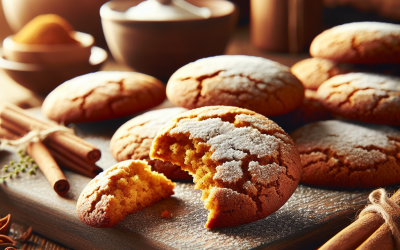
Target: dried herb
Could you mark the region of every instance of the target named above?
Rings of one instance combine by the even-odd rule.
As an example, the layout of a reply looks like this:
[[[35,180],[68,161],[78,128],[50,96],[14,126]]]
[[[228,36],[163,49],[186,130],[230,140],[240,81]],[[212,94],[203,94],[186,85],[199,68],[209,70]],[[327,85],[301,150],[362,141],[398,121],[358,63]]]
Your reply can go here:
[[[11,178],[16,177],[21,173],[29,172],[27,173],[30,175],[36,175],[36,171],[38,167],[38,166],[30,156],[25,153],[25,152],[20,150],[18,153],[20,159],[17,163],[13,160],[10,161],[8,165],[4,165],[2,169],[0,171],[0,184],[5,184],[7,179],[13,179]]]

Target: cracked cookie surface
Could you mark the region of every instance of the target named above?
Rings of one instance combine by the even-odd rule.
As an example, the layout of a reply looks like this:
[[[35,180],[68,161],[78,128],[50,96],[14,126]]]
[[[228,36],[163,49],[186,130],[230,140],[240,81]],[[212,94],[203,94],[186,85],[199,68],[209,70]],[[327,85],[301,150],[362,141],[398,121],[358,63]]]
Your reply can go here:
[[[42,109],[43,113],[49,118],[58,122],[70,123],[89,122],[110,119],[137,113],[155,106],[161,103],[165,98],[165,87],[162,82],[153,77],[144,74],[133,72],[119,72],[99,71],[74,78],[60,85],[47,96],[43,104]]]
[[[343,63],[375,64],[390,63],[400,63],[400,25],[387,23],[373,22],[355,22],[334,27],[323,32],[314,39],[310,47],[310,52],[311,56],[324,58]]]
[[[291,67],[291,72],[302,82],[303,86],[307,89],[313,90],[317,90],[320,85],[325,81],[334,76],[341,74],[349,73],[352,70],[348,66],[336,63],[333,61],[321,58],[309,58],[298,62]]]
[[[217,105],[233,106],[250,109],[267,116],[272,116],[281,115],[289,112],[300,106],[304,95],[304,89],[300,81],[290,72],[289,68],[276,62],[264,58],[238,55],[225,55],[201,59],[184,66],[174,73],[169,80],[167,87],[167,93],[168,99],[176,105],[190,109],[206,106]]]
[[[335,120],[331,120],[307,125],[295,131],[291,135],[300,154],[303,167],[303,174],[301,178],[301,182],[306,184],[330,187],[375,187],[395,184],[400,182],[400,132],[389,127],[378,125],[366,125],[354,124]]]
[[[223,106],[210,106],[192,110],[178,116],[161,129],[154,140],[150,154],[151,157],[171,162],[190,172],[194,176],[195,188],[203,190],[202,198],[205,202],[205,208],[210,210],[205,228],[231,227],[249,223],[264,218],[278,209],[287,201],[297,187],[301,173],[301,165],[299,156],[292,140],[277,124],[261,115],[249,110],[235,107]]]
[[[180,166],[172,164],[172,163],[150,158],[149,154],[152,142],[158,131],[168,122],[178,115],[188,110],[184,108],[176,107],[147,112],[130,120],[124,124],[116,131],[111,140],[110,145],[110,149],[113,156],[117,161],[123,161],[131,159],[136,160],[146,160],[153,170],[164,174],[168,179],[192,180],[192,177],[185,171],[181,170]]]
[[[322,105],[328,110],[345,118],[366,122],[389,125],[400,125],[400,78],[387,76],[364,73],[350,73],[348,74],[340,75],[333,77],[322,84],[318,90],[317,95]]]
[[[77,213],[80,219],[89,226],[102,228],[111,227],[121,221],[129,214],[134,213],[169,197],[174,194],[173,189],[175,184],[162,175],[155,172],[151,172],[150,168],[145,161],[128,160],[115,165],[99,175],[91,181],[89,183],[82,192],[77,203]]]

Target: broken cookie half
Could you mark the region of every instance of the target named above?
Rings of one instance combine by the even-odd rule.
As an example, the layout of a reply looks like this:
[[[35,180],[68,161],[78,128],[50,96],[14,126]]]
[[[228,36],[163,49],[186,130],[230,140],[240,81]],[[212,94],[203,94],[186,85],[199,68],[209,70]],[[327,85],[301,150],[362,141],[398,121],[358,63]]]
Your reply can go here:
[[[128,160],[119,163],[99,175],[88,184],[79,197],[77,204],[77,213],[80,219],[89,226],[102,228],[107,227],[111,227],[123,219],[129,214],[134,213],[169,197],[174,194],[173,189],[176,185],[163,175],[156,172],[152,172],[149,165],[145,161],[135,160]]]
[[[179,115],[160,130],[154,140],[150,154],[152,158],[168,161],[180,166],[194,176],[195,188],[203,190],[202,198],[205,202],[205,207],[210,211],[205,228],[232,227],[252,222],[264,218],[279,209],[289,198],[297,187],[301,174],[301,164],[299,155],[292,140],[277,124],[261,115],[247,109],[225,106],[210,106],[192,110]]]

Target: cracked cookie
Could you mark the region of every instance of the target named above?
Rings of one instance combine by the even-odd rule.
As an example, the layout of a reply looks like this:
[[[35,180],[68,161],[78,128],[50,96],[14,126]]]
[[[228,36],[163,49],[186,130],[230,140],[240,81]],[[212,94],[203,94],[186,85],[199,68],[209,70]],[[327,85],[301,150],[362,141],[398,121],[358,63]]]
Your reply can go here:
[[[150,158],[149,154],[152,142],[158,131],[168,122],[178,115],[188,110],[184,108],[176,107],[174,108],[170,108],[152,111],[146,113],[136,117],[127,122],[118,129],[113,136],[110,143],[110,149],[113,156],[117,161],[123,161],[131,159],[136,160],[146,160],[153,170],[164,174],[168,179],[187,180],[192,180],[192,177],[185,171],[181,170],[180,166],[172,164],[172,163]]]
[[[313,41],[310,47],[310,52],[311,56],[329,59],[337,62],[344,63],[371,64],[400,63],[400,25],[387,23],[373,22],[356,22],[337,26],[327,30],[318,35]]]
[[[167,86],[167,95],[169,100],[178,106],[184,107],[190,109],[206,106],[215,105],[235,106],[250,109],[267,116],[273,116],[285,114],[295,109],[300,106],[304,95],[304,89],[300,81],[291,73],[289,68],[276,62],[264,58],[239,55],[225,55],[201,59],[186,65],[181,68],[172,75]]]
[[[301,173],[301,162],[297,151],[292,140],[277,124],[261,115],[249,110],[235,107],[223,106],[210,106],[192,110],[178,116],[159,131],[153,142],[150,154],[151,157],[179,165],[194,176],[195,188],[203,190],[202,198],[205,202],[205,208],[210,210],[205,228],[232,227],[252,222],[264,218],[279,209],[289,198],[297,187]]]
[[[317,91],[317,95],[322,105],[329,111],[345,118],[350,119],[373,123],[389,125],[400,125],[400,78],[366,73],[348,73],[350,74],[339,75],[331,78],[322,84]]]
[[[117,164],[99,175],[90,182],[81,193],[77,203],[77,213],[80,219],[87,225],[100,228],[111,227],[129,215],[170,197],[173,193],[174,183],[167,179],[164,175],[152,172],[146,162],[140,161],[128,160]]]
[[[395,184],[400,182],[400,132],[389,127],[378,125],[365,124],[363,125],[355,124],[334,120],[309,124],[291,133],[293,139],[300,154],[303,167],[303,173],[301,178],[301,182],[306,184],[330,187],[375,187]]]
[[[350,67],[345,65],[336,63],[333,61],[321,58],[309,58],[298,62],[291,67],[291,72],[301,81],[303,85],[306,89],[317,90],[320,85],[325,81],[334,76],[341,74],[350,73]]]
[[[118,72],[100,71],[80,76],[79,76],[68,81],[59,86],[48,95],[44,101],[42,108],[43,113],[49,118],[57,122],[70,123],[88,122],[111,119],[137,113],[155,106],[163,102],[165,98],[165,87],[162,82],[153,77],[144,74],[133,72]]]

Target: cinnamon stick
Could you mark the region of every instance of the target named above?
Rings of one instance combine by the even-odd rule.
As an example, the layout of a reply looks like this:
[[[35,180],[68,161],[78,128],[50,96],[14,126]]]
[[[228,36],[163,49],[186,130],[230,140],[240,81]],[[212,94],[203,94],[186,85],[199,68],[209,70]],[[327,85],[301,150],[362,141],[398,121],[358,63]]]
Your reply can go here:
[[[382,225],[384,221],[379,216],[374,213],[370,213],[360,218],[344,229],[337,234],[322,246],[318,250],[333,250],[337,249],[346,250],[353,250],[360,246],[364,242]],[[390,199],[396,203],[400,203],[400,188]]]
[[[377,249],[382,250],[391,250],[395,249],[393,240],[390,228],[387,224],[383,224],[380,228],[373,233],[368,239],[357,248],[357,250],[373,250]]]
[[[30,143],[27,149],[28,154],[31,156],[54,189],[59,195],[63,195],[68,191],[70,187],[68,182],[66,178],[62,172],[60,168],[52,156],[49,151],[42,142],[38,141],[39,142],[34,142]]]
[[[27,149],[28,153],[34,160],[37,164],[57,194],[64,195],[69,189],[69,184],[67,180],[59,167],[52,156],[43,143],[39,142],[33,142],[29,144]],[[15,132],[4,128],[4,127],[0,127],[0,138],[13,139],[17,139],[20,137]],[[1,120],[1,125],[3,126],[4,120]]]
[[[90,164],[76,156],[72,155],[65,155],[64,152],[59,152],[57,148],[54,144],[50,143],[50,145],[48,140],[45,144],[57,163],[66,168],[70,170],[92,178],[104,170],[94,164]],[[0,120],[0,138],[12,139],[13,140],[20,138],[24,134],[24,130],[23,130],[10,124],[4,120]],[[11,127],[12,131],[3,127]]]
[[[62,150],[66,154],[71,155],[75,155],[84,160],[88,163],[92,164],[99,160],[101,156],[101,152],[96,148],[78,137],[64,132],[56,132],[49,135],[44,141],[48,141],[52,143]],[[0,118],[6,122],[5,128],[9,125],[18,128],[27,132],[34,129],[42,130],[50,128],[55,125],[40,121],[33,117],[27,114],[21,109],[13,105],[6,104],[0,111]]]
[[[0,127],[0,138],[4,138],[9,140],[13,140],[18,139],[18,136],[12,133],[8,130],[2,127]]]
[[[57,162],[63,167],[86,176],[92,178],[99,174],[99,173],[103,171],[100,167],[98,167],[95,165],[91,165],[85,162],[78,159],[72,159],[65,156],[65,155],[50,147],[49,146],[49,150],[54,157]]]

